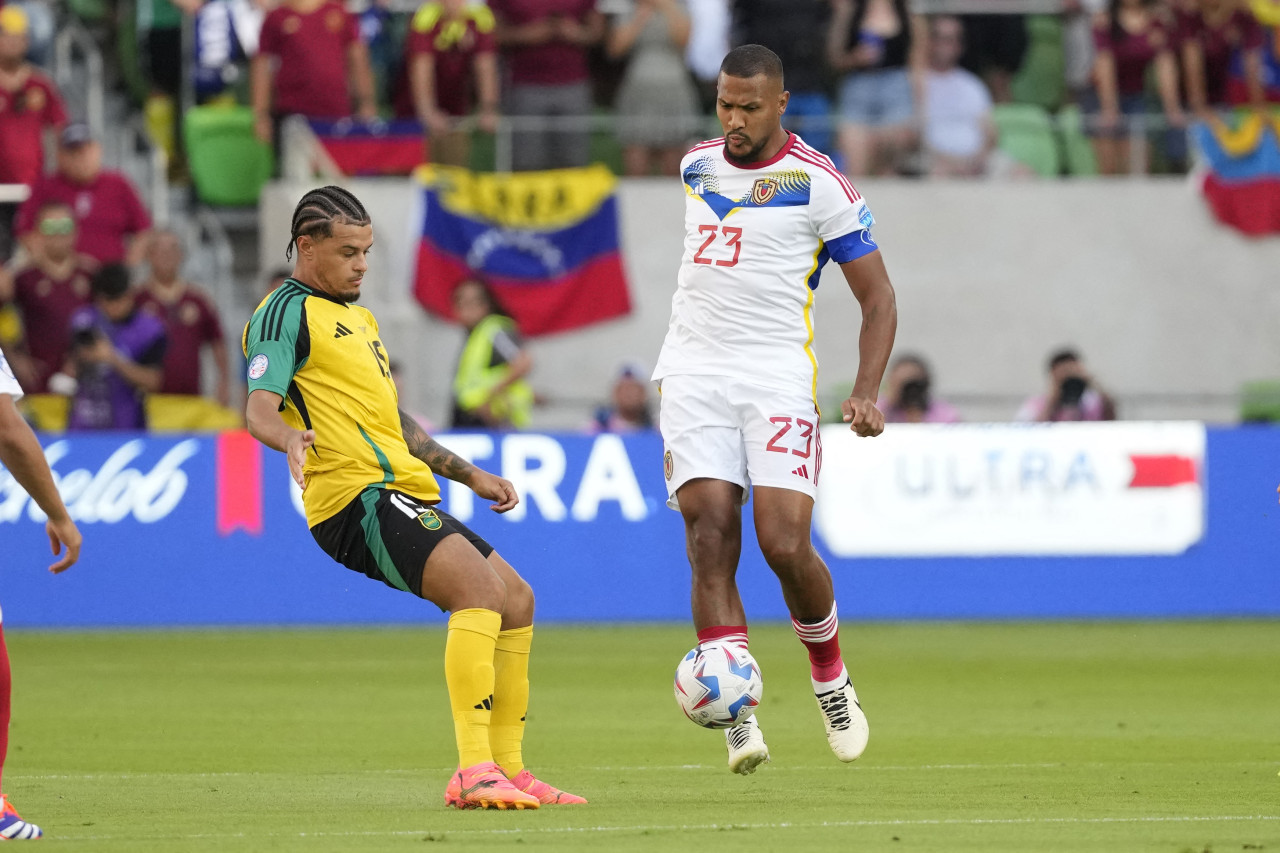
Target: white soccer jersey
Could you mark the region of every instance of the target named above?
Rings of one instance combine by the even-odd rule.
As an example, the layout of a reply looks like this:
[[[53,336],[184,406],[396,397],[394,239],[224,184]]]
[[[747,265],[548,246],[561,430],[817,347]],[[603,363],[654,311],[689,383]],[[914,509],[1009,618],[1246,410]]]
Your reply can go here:
[[[0,352],[0,394],[10,394],[15,402],[23,397],[23,393],[22,389],[4,355]]]
[[[686,236],[670,325],[652,378],[683,374],[722,375],[780,389],[809,388],[816,398],[817,362],[813,349],[812,307],[821,268],[831,258],[842,264],[877,250],[869,230],[874,220],[861,196],[828,158],[792,134],[775,158],[747,167],[739,167],[725,159],[723,138],[696,145],[682,160],[681,173],[686,193]]]

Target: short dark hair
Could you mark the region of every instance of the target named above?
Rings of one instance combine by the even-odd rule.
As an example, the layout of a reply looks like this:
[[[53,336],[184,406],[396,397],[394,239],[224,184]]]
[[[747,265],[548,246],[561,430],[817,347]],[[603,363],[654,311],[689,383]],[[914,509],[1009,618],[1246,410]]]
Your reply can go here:
[[[899,355],[895,358],[892,364],[892,369],[905,365],[911,365],[917,367],[927,376],[931,375],[931,371],[928,363],[923,356],[912,352],[908,352]]]
[[[720,72],[728,76],[747,79],[762,74],[769,78],[783,82],[784,74],[782,61],[775,52],[762,45],[754,44],[745,44],[730,50],[721,63]]]
[[[101,267],[94,275],[91,281],[90,292],[93,298],[115,299],[125,295],[129,290],[131,285],[129,269],[121,263],[110,263]]]
[[[1078,351],[1070,347],[1066,347],[1058,350],[1051,354],[1048,363],[1048,369],[1051,371],[1061,364],[1069,362],[1076,362],[1080,361],[1080,356]]]
[[[331,185],[309,191],[299,201],[293,215],[290,240],[286,252],[286,258],[290,260],[297,238],[304,235],[325,238],[332,236],[332,225],[336,222],[361,226],[370,224],[371,220],[364,206],[352,193],[341,187]]]

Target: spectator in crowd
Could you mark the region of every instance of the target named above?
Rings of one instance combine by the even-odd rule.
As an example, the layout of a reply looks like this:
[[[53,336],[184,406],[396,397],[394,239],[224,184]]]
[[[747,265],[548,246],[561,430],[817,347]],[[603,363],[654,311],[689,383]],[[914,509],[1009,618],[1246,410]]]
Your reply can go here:
[[[0,8],[0,183],[33,185],[44,173],[44,153],[47,135],[50,140],[68,119],[64,104],[53,81],[26,60],[28,23],[26,15],[20,7],[11,5]]]
[[[922,17],[909,12],[906,0],[833,0],[833,19],[827,34],[827,54],[832,69],[845,75],[840,83],[838,141],[844,172],[853,176],[890,174],[896,171],[903,157],[916,146],[927,52],[927,31]]]
[[[48,202],[57,201],[67,204],[72,210],[77,226],[76,250],[93,258],[102,264],[123,262],[131,266],[138,264],[145,254],[152,224],[150,216],[130,181],[122,173],[102,168],[102,148],[86,124],[73,122],[61,130],[56,172],[36,182],[27,201],[20,207],[16,220],[16,230],[25,245],[35,226],[36,215]]]
[[[52,67],[52,49],[58,26],[58,10],[55,5],[59,7],[63,5],[59,0],[11,0],[7,3],[0,3],[0,6],[8,6],[22,11],[26,17],[28,42],[26,59],[34,65],[47,69]]]
[[[230,91],[243,78],[249,61],[257,54],[260,34],[270,0],[204,0],[194,14],[192,29],[192,82],[196,101],[202,104],[231,98]]]
[[[1221,107],[1229,103],[1228,84],[1233,57],[1239,55],[1248,103],[1256,108],[1264,108],[1266,99],[1263,78],[1263,50],[1265,35],[1261,25],[1248,10],[1229,0],[1197,0],[1192,8],[1178,17],[1184,87],[1190,109],[1205,118],[1214,107]]]
[[[1064,73],[1068,99],[1075,103],[1083,102],[1089,97],[1088,93],[1092,90],[1092,76],[1096,53],[1092,31],[1092,22],[1106,7],[1108,0],[1063,0],[1063,49]]]
[[[590,157],[588,128],[578,123],[590,115],[592,106],[588,67],[588,51],[604,36],[605,20],[595,7],[595,0],[491,0],[490,5],[497,17],[497,41],[505,56],[510,84],[506,92],[506,112],[517,121],[546,121],[536,129],[518,126],[513,148],[513,168],[519,171],[584,166]]]
[[[830,78],[823,42],[819,35],[827,30],[831,17],[831,0],[739,0],[735,5],[735,44],[760,44],[773,50],[780,58],[786,71],[785,85],[790,94],[783,125],[800,135],[808,145],[826,152],[833,151],[831,127],[832,104],[828,93]]]
[[[720,66],[724,57],[730,49],[730,38],[732,27],[732,13],[729,0],[686,0],[690,23],[690,34],[685,53],[685,63],[693,75],[701,106],[703,112],[714,113],[716,89]],[[704,135],[712,136],[720,132],[715,121],[708,125],[716,129]]]
[[[454,395],[452,421],[453,428],[524,428],[529,425],[534,395],[525,378],[532,368],[532,359],[525,349],[513,321],[502,308],[487,286],[478,280],[468,280],[459,284],[452,293],[453,317],[468,331],[453,384]]]
[[[624,172],[630,176],[646,176],[654,173],[671,176],[678,175],[680,161],[692,136],[697,136],[699,104],[696,88],[681,59],[690,35],[690,21],[682,0],[635,0],[629,14],[618,16],[610,30],[607,42],[607,53],[611,59],[627,58],[626,70],[615,101],[616,129],[622,148]]]
[[[256,133],[261,141],[274,143],[279,151],[279,122],[290,114],[319,119],[336,119],[352,115],[352,86],[356,101],[354,114],[365,121],[378,117],[373,80],[367,47],[360,39],[357,20],[337,0],[282,0],[281,4],[268,13],[262,25],[257,53],[251,61],[251,97]]]
[[[957,410],[951,404],[934,398],[931,391],[931,372],[928,364],[921,356],[914,354],[904,354],[895,359],[886,378],[887,382],[886,405],[883,410],[886,423],[932,423],[937,424],[958,423],[961,419]]]
[[[1086,369],[1077,351],[1066,347],[1052,354],[1048,363],[1049,386],[1046,393],[1029,398],[1018,411],[1015,420],[1022,422],[1106,421],[1116,420],[1116,409],[1113,399],[1099,386]]]
[[[139,45],[144,61],[143,68],[150,90],[144,106],[144,113],[148,132],[154,144],[166,154],[171,164],[177,161],[177,103],[181,92],[183,60],[182,31],[184,12],[194,14],[203,0],[137,0],[135,10]]]
[[[449,165],[468,166],[470,162],[470,134],[463,120],[475,113],[475,125],[488,134],[495,132],[499,111],[499,78],[493,15],[487,6],[472,0],[431,0],[420,7],[412,19],[404,53],[405,78],[397,95],[397,113],[402,116],[416,116],[428,132],[432,161]]]
[[[986,83],[996,103],[1007,103],[1013,101],[1012,80],[1021,66],[1029,45],[1025,14],[996,13],[963,15],[961,21],[965,36],[965,49],[960,59],[960,65],[980,77]]]
[[[23,184],[31,186],[44,174],[44,155],[47,139],[67,121],[65,107],[54,83],[25,59],[28,46],[28,19],[22,9],[14,4],[0,8],[0,184]],[[0,256],[7,257],[12,247],[13,221],[17,208],[17,203],[0,203]]]
[[[0,271],[0,303],[12,301],[20,312],[25,341],[23,356],[12,365],[20,371],[24,387],[35,394],[49,391],[49,379],[64,368],[70,349],[69,329],[72,316],[89,303],[91,280],[97,265],[94,260],[75,251],[77,239],[75,218],[65,202],[51,201],[41,207],[35,218],[36,228],[28,243],[28,261],[12,272]]]
[[[611,390],[611,404],[596,409],[589,430],[594,433],[608,432],[613,433],[622,433],[653,429],[655,425],[648,395],[650,383],[647,372],[639,364],[631,363],[622,366]]]
[[[1086,112],[1091,113],[1092,137],[1101,174],[1117,174],[1130,168],[1129,121],[1139,121],[1152,110],[1145,93],[1148,69],[1154,67],[1164,117],[1171,133],[1165,135],[1170,157],[1177,160],[1182,158],[1185,138],[1180,146],[1178,139],[1186,123],[1179,100],[1177,65],[1170,22],[1156,0],[1109,0],[1108,9],[1094,20],[1093,29],[1096,51],[1093,76],[1095,91],[1085,102]]]
[[[97,271],[91,284],[92,304],[77,311],[71,320],[72,360],[76,386],[70,405],[68,428],[74,430],[141,430],[146,428],[145,395],[159,391],[163,378],[162,366],[166,342],[163,322],[150,313],[139,310],[130,283],[128,269],[119,264],[107,264]]]
[[[957,65],[963,46],[964,30],[960,20],[952,16],[935,16],[930,19],[929,68],[926,77],[925,122],[923,140],[930,175],[942,177],[972,177],[986,174],[989,158],[997,143],[997,134],[992,115],[992,98],[980,78]]]
[[[224,407],[230,405],[230,381],[227,349],[218,312],[210,297],[201,289],[183,279],[181,273],[184,256],[183,245],[175,233],[159,229],[153,235],[147,258],[150,273],[141,288],[138,297],[138,306],[160,318],[165,325],[167,343],[163,367],[163,380],[159,391],[164,394],[199,395],[202,390],[202,352],[207,346],[212,356],[216,376],[215,399]]]

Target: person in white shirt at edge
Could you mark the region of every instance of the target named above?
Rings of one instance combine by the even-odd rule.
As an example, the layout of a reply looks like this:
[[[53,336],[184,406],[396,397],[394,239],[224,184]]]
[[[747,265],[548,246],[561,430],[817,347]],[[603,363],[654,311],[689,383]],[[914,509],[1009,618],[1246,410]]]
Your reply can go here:
[[[862,310],[858,368],[851,395],[842,403],[843,419],[858,436],[879,436],[885,423],[875,401],[895,336],[897,317],[895,294],[870,228],[875,221],[860,195],[829,159],[780,126],[788,101],[780,59],[766,47],[744,44],[725,55],[717,83],[717,114],[726,136],[694,146],[680,164],[686,197],[684,248],[670,324],[653,377],[661,390],[660,420],[670,507],[682,512],[692,573],[692,612],[699,643],[718,641],[747,647],[746,617],[735,579],[741,547],[741,509],[754,485],[754,521],[761,553],[778,578],[797,634],[809,652],[812,682],[833,751],[841,761],[854,761],[867,746],[868,725],[841,657],[832,577],[810,542],[811,516],[821,463],[816,360],[812,347],[812,308],[820,270],[829,259],[837,261]],[[770,757],[758,723],[754,717],[727,731],[730,770],[746,775]]]
[[[935,16],[930,19],[929,66],[925,81],[926,117],[924,137],[929,173],[936,177],[972,177],[988,173],[990,155],[995,149],[998,137],[993,117],[991,96],[981,79],[958,65],[964,46],[964,30],[960,20],[952,16]]]
[[[4,356],[0,352],[0,464],[47,517],[46,530],[54,556],[58,558],[48,569],[55,574],[65,570],[78,561],[82,538],[61,497],[41,445],[17,408],[16,402],[23,397],[23,391]],[[11,671],[0,614],[0,774],[7,754],[11,704]],[[43,833],[40,827],[22,819],[5,794],[0,793],[0,841],[41,839]],[[6,566],[16,559],[11,548],[5,548]]]

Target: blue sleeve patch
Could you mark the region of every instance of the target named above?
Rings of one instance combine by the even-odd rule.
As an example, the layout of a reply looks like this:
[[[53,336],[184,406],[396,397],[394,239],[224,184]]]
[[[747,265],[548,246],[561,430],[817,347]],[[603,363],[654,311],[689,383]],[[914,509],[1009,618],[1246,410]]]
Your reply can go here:
[[[825,242],[833,260],[841,264],[855,260],[879,249],[869,230],[861,229]]]

